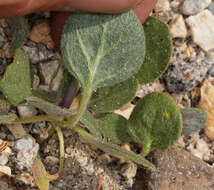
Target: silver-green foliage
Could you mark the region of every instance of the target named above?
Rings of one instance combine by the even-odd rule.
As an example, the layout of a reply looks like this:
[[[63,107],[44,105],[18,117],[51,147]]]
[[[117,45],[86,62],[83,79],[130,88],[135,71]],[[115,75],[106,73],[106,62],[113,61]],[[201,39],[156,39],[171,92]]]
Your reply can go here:
[[[121,144],[133,141],[137,142],[143,145],[143,155],[145,155],[155,148],[163,149],[174,144],[177,140],[181,131],[181,114],[174,101],[168,95],[159,93],[153,93],[144,97],[136,106],[129,120],[110,112],[112,112],[129,102],[134,98],[138,86],[138,82],[133,75],[138,77],[140,72],[141,78],[137,79],[144,83],[152,81],[162,73],[166,67],[169,57],[171,44],[169,38],[165,25],[159,30],[160,34],[156,38],[150,39],[151,35],[158,32],[159,21],[150,19],[145,23],[151,23],[152,27],[144,25],[146,32],[146,45],[148,49],[145,61],[145,39],[143,27],[132,10],[125,13],[116,15],[98,14],[72,14],[66,24],[62,37],[61,50],[65,66],[71,75],[75,77],[77,81],[75,88],[77,92],[80,85],[80,99],[78,107],[75,113],[67,109],[64,109],[37,96],[45,93],[36,93],[31,91],[31,84],[29,60],[23,51],[19,49],[15,52],[14,62],[8,67],[4,76],[0,83],[0,89],[8,99],[12,103],[16,105],[25,102],[48,114],[26,120],[2,115],[0,119],[3,123],[28,123],[31,121],[45,120],[51,122],[51,126],[59,125],[62,127],[70,127],[80,135],[84,141],[91,143],[106,152],[121,159],[134,161],[151,169],[156,167],[140,155],[120,147]],[[42,188],[47,188],[47,183],[39,183],[43,180],[45,172],[43,165],[38,161],[35,169],[38,174],[35,178],[42,178],[37,181],[38,186],[46,186]],[[26,39],[25,33],[20,42],[16,43],[18,48]],[[167,50],[167,54],[160,48],[163,44]],[[160,60],[163,61],[162,65],[158,64]],[[70,83],[70,78],[66,83]],[[20,27],[22,23],[16,27]],[[154,23],[158,24],[156,27]]]
[[[25,53],[25,52],[20,49],[16,49],[13,63],[8,66],[4,75],[0,82],[0,90],[11,103],[16,105],[22,103],[25,99],[26,98],[32,95],[31,88],[31,81],[30,68],[30,64],[29,59]]]
[[[110,141],[117,144],[121,144],[126,143],[131,141],[131,138],[129,134],[128,133],[128,121],[123,117],[119,115],[112,113],[108,113],[106,114],[102,114],[97,117],[97,121],[98,121],[101,127],[101,132],[105,138],[109,138]]]
[[[117,15],[93,14],[75,14],[71,16],[66,25],[62,37],[62,42],[61,44],[64,63],[66,67],[80,82],[83,89],[86,88],[95,89],[99,87],[110,86],[123,81],[129,78],[138,71],[143,62],[145,52],[144,47],[145,42],[143,29],[135,15],[132,11],[126,13]]]
[[[90,101],[89,108],[90,109],[97,112],[110,112],[120,108],[129,102],[135,97],[138,86],[138,81],[133,77],[131,77],[131,78],[127,80],[110,87],[108,87],[98,88],[93,94]]]

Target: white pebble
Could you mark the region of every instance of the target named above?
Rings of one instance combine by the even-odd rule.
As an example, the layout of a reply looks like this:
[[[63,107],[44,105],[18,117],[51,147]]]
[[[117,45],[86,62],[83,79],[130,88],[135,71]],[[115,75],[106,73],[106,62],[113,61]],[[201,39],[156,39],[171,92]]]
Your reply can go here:
[[[186,15],[192,15],[197,14],[199,13],[207,7],[208,7],[212,0],[185,0],[181,8],[182,13]]]
[[[15,143],[15,147],[13,147],[19,151],[23,150],[27,151],[32,149],[33,147],[34,142],[33,141],[31,138],[24,138],[17,140]]]
[[[158,1],[155,7],[155,12],[161,13],[159,12],[165,12],[170,10],[170,5],[168,0],[158,0]]]
[[[209,51],[214,50],[214,15],[208,10],[204,10],[199,14],[195,16],[190,16],[190,17],[186,19],[187,24],[190,26],[193,39],[194,42],[198,45],[205,51]]]
[[[187,31],[185,23],[182,15],[178,14],[175,14],[173,17],[171,22],[169,26],[170,27],[170,31],[172,38],[186,38],[187,34]]]
[[[0,158],[0,165],[2,165],[2,166],[7,164],[8,162],[8,157],[5,153],[1,153]]]

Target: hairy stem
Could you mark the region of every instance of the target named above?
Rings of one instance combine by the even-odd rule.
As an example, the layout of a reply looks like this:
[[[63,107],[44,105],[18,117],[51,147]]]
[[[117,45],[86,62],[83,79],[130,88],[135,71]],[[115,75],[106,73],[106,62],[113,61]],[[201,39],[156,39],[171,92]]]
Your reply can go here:
[[[64,153],[65,155],[64,150],[64,139],[62,131],[60,127],[56,126],[54,126],[58,136],[60,145],[60,163],[58,173],[60,175],[63,169],[64,161]]]
[[[63,170],[64,162],[64,154],[65,156],[64,149],[64,139],[63,134],[61,128],[54,123],[52,123],[53,126],[57,133],[59,139],[60,149],[60,159],[59,168],[57,173],[53,175],[51,175],[47,173],[46,176],[49,180],[55,180],[59,177]]]
[[[47,115],[40,115],[38,116],[34,116],[30,118],[20,118],[16,119],[13,121],[9,122],[5,121],[4,123],[3,121],[0,123],[5,124],[23,124],[30,123],[34,123],[42,121],[44,121],[57,122],[56,120],[51,117]]]
[[[79,109],[78,107],[77,114],[75,115],[70,117],[67,122],[64,122],[64,125],[69,127],[70,128],[74,128],[75,126],[79,121],[81,117],[85,111],[87,107],[87,105],[91,96],[92,92],[91,87],[91,85],[88,85],[87,87],[83,89],[82,96],[80,102]]]

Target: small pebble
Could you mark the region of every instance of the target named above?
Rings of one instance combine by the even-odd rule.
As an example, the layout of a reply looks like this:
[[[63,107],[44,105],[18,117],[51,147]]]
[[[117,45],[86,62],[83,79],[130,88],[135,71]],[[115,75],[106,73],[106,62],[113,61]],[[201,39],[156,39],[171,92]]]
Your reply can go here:
[[[210,3],[208,7],[208,10],[210,10],[214,16],[214,1]]]
[[[193,41],[200,46],[203,50],[208,52],[209,51],[214,50],[214,15],[208,10],[204,10],[195,16],[191,16],[186,19],[186,21],[189,26],[190,27],[193,38]]]
[[[11,168],[7,166],[1,166],[0,164],[0,172],[6,174],[6,175],[11,176]]]
[[[8,128],[15,138],[15,139],[19,139],[25,136],[26,136],[27,133],[26,132],[22,124],[7,124],[6,127]]]
[[[33,148],[33,144],[34,144],[33,140],[30,138],[24,138],[17,140],[15,143],[15,144],[14,148],[19,151],[23,150],[27,151]]]
[[[38,44],[31,41],[29,41],[25,43],[25,44],[22,48],[27,54],[28,55],[31,62],[31,63],[36,64],[40,62],[44,62],[50,60],[54,60],[59,59],[59,55],[53,51],[48,49],[45,45],[41,44]]]
[[[184,44],[182,44],[182,46],[173,48],[173,52],[169,66],[163,77],[165,81],[168,91],[172,93],[179,93],[179,94],[192,91],[193,90],[205,79],[207,73],[211,67],[213,63],[213,62],[209,60],[204,52],[191,44],[188,46]],[[189,58],[186,52],[188,47],[191,53],[192,54]]]
[[[207,7],[208,7],[212,0],[185,0],[181,8],[182,13],[186,15],[192,15],[197,14],[203,10]]]
[[[25,118],[29,118],[35,116],[37,114],[37,110],[32,106],[28,106],[20,105],[18,107],[17,105],[18,112],[20,117]]]
[[[5,165],[8,163],[8,158],[7,154],[3,153],[1,153],[0,158],[0,165],[4,166]]]
[[[44,82],[46,85],[50,85],[50,84],[52,80],[56,74],[59,66],[59,62],[56,60],[52,61],[51,61],[39,63],[39,65],[40,71],[44,80]]]
[[[160,13],[161,12],[165,12],[170,10],[170,4],[168,0],[158,0],[158,1],[154,9],[156,13],[157,12]]]
[[[51,156],[47,156],[45,159],[45,163],[51,165],[49,166],[54,166],[59,163],[59,159],[57,157]]]
[[[50,35],[51,31],[49,24],[45,21],[42,21],[38,23],[34,26],[33,27],[29,35],[29,39],[37,43],[42,43],[46,45],[49,49],[53,49],[54,47],[54,43]]]
[[[105,154],[103,154],[98,157],[98,161],[103,164],[107,164],[111,162],[112,161],[111,157],[107,154],[103,153]]]
[[[187,34],[187,31],[185,23],[182,15],[180,14],[175,14],[173,17],[173,18],[169,26],[170,30],[170,31],[172,38],[186,38]]]
[[[59,90],[62,83],[63,77],[64,77],[63,74],[64,71],[61,65],[60,68],[59,68],[57,73],[55,77],[55,79],[54,77],[50,85],[50,90],[54,91],[58,91]]]
[[[135,177],[137,170],[137,165],[133,163],[127,163],[126,165],[122,167],[121,171],[123,176],[127,179],[133,179],[131,178]]]

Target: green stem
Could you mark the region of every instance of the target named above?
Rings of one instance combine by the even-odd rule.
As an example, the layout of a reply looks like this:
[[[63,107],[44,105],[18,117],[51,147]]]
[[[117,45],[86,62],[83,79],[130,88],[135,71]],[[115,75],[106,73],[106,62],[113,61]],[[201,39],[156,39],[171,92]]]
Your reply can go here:
[[[92,93],[91,86],[92,85],[88,85],[87,87],[83,89],[82,96],[80,102],[79,109],[78,107],[77,114],[75,115],[70,117],[67,122],[64,122],[63,125],[68,126],[70,128],[74,128],[75,126],[79,121],[81,117],[85,111],[87,107],[87,105]]]
[[[14,119],[16,120],[9,122],[7,121],[3,122],[5,121],[1,121],[2,124],[23,124],[30,123],[34,123],[42,121],[43,121],[58,122],[49,116],[47,115],[40,115],[38,116],[34,116],[30,118],[22,118]]]
[[[59,139],[60,147],[60,159],[59,168],[57,173],[52,175],[47,173],[46,174],[46,178],[51,181],[54,180],[55,180],[59,177],[63,170],[64,162],[64,139],[62,131],[60,127],[59,127],[54,123],[52,123],[52,125],[56,131]]]
[[[55,125],[54,126],[54,127],[57,133],[59,139],[60,147],[60,160],[59,169],[57,173],[60,175],[62,173],[64,164],[64,154],[65,156],[64,149],[64,139],[63,134],[61,128]]]
[[[148,155],[151,150],[152,143],[151,139],[149,142],[148,140],[146,145],[143,145],[143,151],[141,152],[141,156],[145,157],[146,156]]]
[[[90,141],[88,142],[93,141],[93,136],[91,135],[79,126],[75,126],[77,127],[74,127],[74,131],[76,131],[79,135],[85,139],[87,139],[87,141]]]

